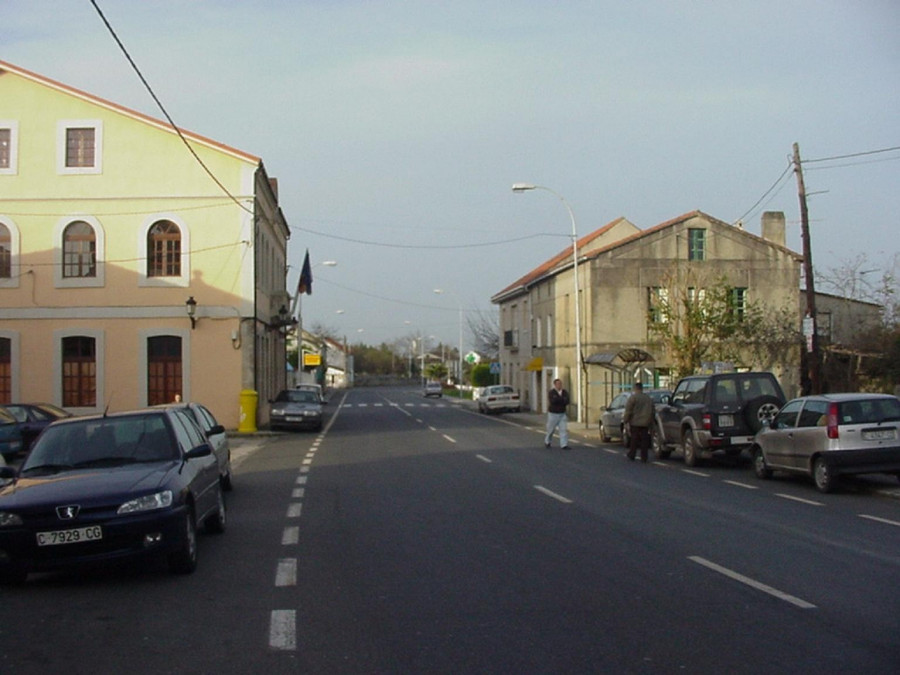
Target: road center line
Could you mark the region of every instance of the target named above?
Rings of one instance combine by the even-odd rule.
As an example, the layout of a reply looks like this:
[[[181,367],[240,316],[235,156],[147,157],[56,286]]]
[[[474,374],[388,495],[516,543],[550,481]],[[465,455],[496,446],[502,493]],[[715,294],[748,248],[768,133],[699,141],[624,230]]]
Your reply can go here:
[[[444,438],[448,441],[454,444],[458,442],[453,438],[445,434],[442,434],[443,438]]]
[[[799,598],[795,597],[724,567],[698,556],[689,556],[689,560],[734,580],[794,605],[802,609],[815,609],[816,606]]]
[[[269,645],[274,649],[283,650],[287,651],[296,649],[296,610],[273,610],[270,617],[270,622]]]
[[[573,503],[572,500],[568,499],[541,486],[535,484],[534,488],[540,492],[554,499],[566,504],[570,504]]]
[[[895,521],[882,518],[875,516],[864,514],[859,514],[859,517],[870,520],[899,527],[900,527],[900,522]]]
[[[775,493],[775,496],[785,499],[794,501],[809,505],[816,506],[825,506],[825,504],[821,502],[810,500],[804,498],[798,497],[792,495],[781,493]]]
[[[741,482],[729,480],[723,480],[724,483],[734,486],[739,487],[750,490],[756,490],[760,488],[757,486]]]
[[[486,463],[492,463],[492,460],[480,454],[477,454],[476,457],[477,458],[482,461]]]
[[[284,529],[281,542],[285,546],[298,544],[299,540],[299,526],[289,526]]]
[[[288,518],[300,518],[302,511],[302,503],[297,502],[289,504],[286,516]]]
[[[297,558],[286,558],[278,560],[275,583],[276,587],[295,586],[297,579]]]
[[[707,478],[711,476],[711,474],[705,473],[699,471],[688,469],[682,469],[683,472],[689,474],[701,477]]]

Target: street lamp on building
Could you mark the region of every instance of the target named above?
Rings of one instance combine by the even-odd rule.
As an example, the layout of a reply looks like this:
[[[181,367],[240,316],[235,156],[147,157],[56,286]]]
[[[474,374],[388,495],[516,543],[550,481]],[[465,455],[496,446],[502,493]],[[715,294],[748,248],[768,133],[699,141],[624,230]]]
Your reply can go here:
[[[581,328],[579,292],[577,233],[575,216],[570,206],[563,196],[554,190],[548,187],[526,183],[516,183],[512,185],[512,192],[519,193],[538,189],[547,191],[554,195],[563,203],[571,220],[572,232],[573,267],[574,289],[575,323],[576,338],[575,343],[575,359],[577,399],[577,414],[576,418],[579,423],[583,421],[582,397]]]
[[[462,387],[463,363],[463,311],[462,304],[458,296],[451,291],[446,291],[451,293],[456,298],[459,305],[459,325],[458,348],[458,378],[457,385]],[[446,292],[442,289],[434,289],[434,294],[442,294]]]

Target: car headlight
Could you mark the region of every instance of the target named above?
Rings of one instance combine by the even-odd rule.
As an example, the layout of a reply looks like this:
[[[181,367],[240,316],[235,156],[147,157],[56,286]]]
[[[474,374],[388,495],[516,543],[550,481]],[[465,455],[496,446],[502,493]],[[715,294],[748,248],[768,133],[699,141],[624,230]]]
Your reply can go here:
[[[166,490],[160,492],[135,499],[122,504],[117,511],[118,514],[127,514],[148,511],[170,507],[173,502],[173,494],[171,490]]]
[[[20,516],[14,513],[4,512],[0,512],[0,527],[4,527],[19,526],[23,524],[23,522]]]

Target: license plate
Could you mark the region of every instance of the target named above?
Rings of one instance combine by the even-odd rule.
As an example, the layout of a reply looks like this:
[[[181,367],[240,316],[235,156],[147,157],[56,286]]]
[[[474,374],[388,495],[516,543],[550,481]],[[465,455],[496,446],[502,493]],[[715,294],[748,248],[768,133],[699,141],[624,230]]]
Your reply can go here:
[[[896,429],[883,429],[881,430],[864,430],[861,437],[865,440],[893,440],[896,436]]]
[[[36,533],[38,546],[45,546],[71,544],[98,540],[102,539],[102,529],[100,525],[64,530],[42,532]]]
[[[718,425],[721,427],[734,427],[734,416],[729,414],[727,415],[718,415]]]

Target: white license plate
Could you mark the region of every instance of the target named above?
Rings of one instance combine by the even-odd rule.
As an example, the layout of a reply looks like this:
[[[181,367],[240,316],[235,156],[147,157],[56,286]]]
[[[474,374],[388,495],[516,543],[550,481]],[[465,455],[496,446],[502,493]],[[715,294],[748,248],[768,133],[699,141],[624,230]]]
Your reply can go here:
[[[721,427],[734,427],[734,416],[729,414],[727,415],[718,415],[718,425]]]
[[[45,546],[71,544],[98,540],[102,539],[102,529],[100,525],[64,530],[41,532],[37,533],[37,542],[38,546]]]
[[[865,440],[893,440],[896,436],[896,429],[884,429],[882,430],[870,430],[872,431],[864,430],[861,437]]]

